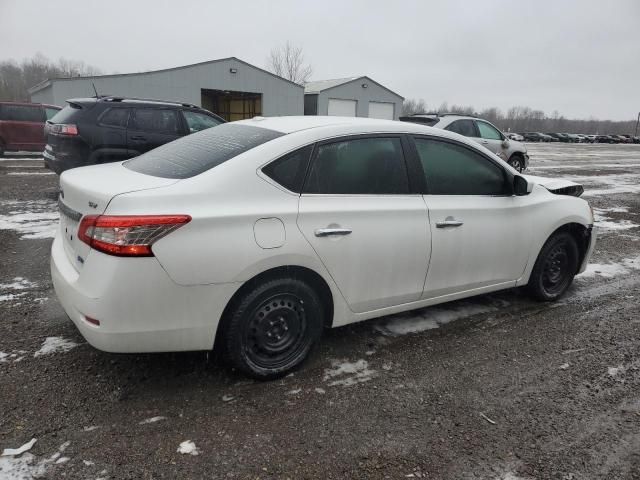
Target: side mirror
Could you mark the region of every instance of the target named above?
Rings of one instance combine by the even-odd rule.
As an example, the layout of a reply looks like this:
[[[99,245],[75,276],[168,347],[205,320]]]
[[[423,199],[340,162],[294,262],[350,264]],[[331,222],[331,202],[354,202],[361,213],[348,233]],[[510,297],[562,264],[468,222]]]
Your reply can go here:
[[[531,192],[533,188],[533,184],[529,182],[523,177],[519,175],[515,175],[513,181],[513,191],[516,196],[522,196],[527,195]]]
[[[509,138],[504,138],[502,142],[502,147],[504,148],[508,148],[510,144]]]

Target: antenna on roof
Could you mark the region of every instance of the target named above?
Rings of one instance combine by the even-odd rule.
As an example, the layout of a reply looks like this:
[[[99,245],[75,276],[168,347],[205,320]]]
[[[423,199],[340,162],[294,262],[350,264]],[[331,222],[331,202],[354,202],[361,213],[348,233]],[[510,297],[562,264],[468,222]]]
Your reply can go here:
[[[92,86],[94,90],[96,99],[100,97],[99,96],[96,88],[94,83],[92,81]]]

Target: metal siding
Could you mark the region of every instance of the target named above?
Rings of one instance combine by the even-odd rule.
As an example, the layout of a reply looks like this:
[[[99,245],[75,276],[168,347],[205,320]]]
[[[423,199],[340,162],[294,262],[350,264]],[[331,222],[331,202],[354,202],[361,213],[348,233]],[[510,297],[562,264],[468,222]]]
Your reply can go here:
[[[328,98],[357,100],[357,117],[368,117],[369,101],[395,103],[394,114],[394,120],[398,120],[402,107],[402,97],[394,94],[374,83],[370,82],[364,79],[360,81],[342,85],[324,91],[318,94],[318,115],[328,115]],[[362,88],[362,83],[368,83],[368,88]]]
[[[53,105],[60,105],[54,101],[54,94],[52,84],[30,96],[33,103],[41,103]],[[63,103],[60,107],[64,105],[64,101]]]
[[[293,115],[302,115],[304,107],[303,88],[273,76],[243,63],[232,60],[192,66],[174,70],[121,76],[51,80],[54,92],[52,102],[57,105],[64,105],[67,99],[72,98],[94,96],[93,81],[100,95],[111,95],[177,101],[201,105],[201,89],[213,89],[262,93],[262,114],[266,116]],[[32,99],[39,98],[41,91],[32,94]],[[230,68],[238,69],[236,74],[230,74]]]

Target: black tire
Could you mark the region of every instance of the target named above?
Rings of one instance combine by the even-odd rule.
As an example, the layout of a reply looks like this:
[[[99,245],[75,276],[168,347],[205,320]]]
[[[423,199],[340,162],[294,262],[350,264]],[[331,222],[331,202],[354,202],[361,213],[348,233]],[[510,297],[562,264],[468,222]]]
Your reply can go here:
[[[323,327],[324,307],[317,293],[302,280],[290,278],[276,278],[256,286],[242,296],[229,313],[223,326],[222,337],[225,361],[248,376],[261,380],[275,379],[283,376],[299,366],[307,357],[321,335]]]
[[[508,162],[511,166],[519,172],[522,172],[524,167],[524,160],[520,155],[516,154],[512,155]]]
[[[530,293],[537,299],[543,301],[555,301],[563,295],[571,284],[578,269],[579,252],[575,239],[569,233],[561,232],[551,236],[544,245],[539,254],[533,269],[527,286]]]

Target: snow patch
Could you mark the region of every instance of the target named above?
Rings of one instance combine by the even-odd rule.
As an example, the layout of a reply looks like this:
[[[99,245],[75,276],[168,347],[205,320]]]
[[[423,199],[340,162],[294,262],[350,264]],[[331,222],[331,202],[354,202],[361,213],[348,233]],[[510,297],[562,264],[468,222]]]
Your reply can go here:
[[[6,301],[10,301],[24,296],[27,294],[25,293],[18,293],[16,294],[4,294],[0,295],[0,302]]]
[[[617,208],[607,209],[598,209],[594,209],[595,224],[598,229],[598,232],[607,232],[630,229],[640,227],[640,225],[626,219],[616,220],[606,215],[607,212],[627,212],[628,210],[624,208],[616,209]]]
[[[194,455],[199,455],[200,451],[199,450],[196,446],[194,442],[190,440],[186,440],[180,444],[177,450],[178,453],[185,454]]]
[[[86,426],[88,427],[84,427],[83,430],[85,432],[90,432],[100,428],[99,426]]]
[[[78,344],[70,340],[65,339],[61,337],[47,337],[42,346],[34,355],[34,357],[56,353],[61,352],[67,352],[72,349],[78,346]]]
[[[584,278],[599,276],[607,278],[612,278],[619,275],[624,275],[629,273],[633,270],[640,270],[640,256],[635,258],[625,259],[618,263],[596,264],[589,264],[584,272],[578,275],[579,277]]]
[[[0,456],[17,456],[31,449],[36,442],[37,442],[37,438],[32,438],[30,441],[17,448],[5,448]]]
[[[37,460],[37,457],[28,452],[21,455],[9,456],[0,456],[0,479],[5,480],[30,480],[44,476],[51,465],[55,463],[63,463],[67,461],[69,457],[61,457],[61,454],[67,449],[71,442],[67,441],[61,445],[55,453],[48,458]],[[36,439],[31,439],[34,444]]]
[[[53,238],[59,221],[59,213],[55,202],[47,201],[5,201],[0,203],[0,208],[8,206],[9,210],[7,214],[0,214],[0,230],[11,230],[15,231],[21,235],[21,239],[36,239]]]
[[[53,175],[56,173],[52,172],[8,172],[7,175],[14,176],[18,176],[37,175]]]
[[[355,362],[341,362],[336,360],[332,361],[332,369],[325,369],[324,376],[324,381],[329,381],[328,386],[349,386],[371,380],[375,375],[375,371],[369,368],[369,363],[365,360],[361,359]],[[334,380],[331,380],[337,377],[342,377]]]
[[[166,419],[166,417],[162,416],[157,416],[149,418],[148,418],[139,422],[140,425],[155,423]]]
[[[22,277],[14,277],[11,283],[0,283],[0,290],[15,290],[34,289],[39,285],[35,282],[32,282]]]
[[[298,394],[303,390],[300,388],[292,390],[291,390],[286,393],[289,395],[296,395]]]
[[[479,314],[493,312],[498,310],[498,306],[475,303],[469,301],[445,306],[429,307],[420,311],[397,315],[390,318],[384,325],[380,325],[375,328],[383,334],[394,336],[421,332],[432,329],[438,328],[453,321]]]
[[[608,370],[608,375],[614,377],[615,377],[619,374],[624,374],[625,370],[627,369],[623,366],[620,366],[616,367],[609,367]]]
[[[15,350],[10,353],[0,352],[0,363],[6,363],[11,362],[15,363],[20,361],[24,359],[24,356],[27,352],[23,350]]]

